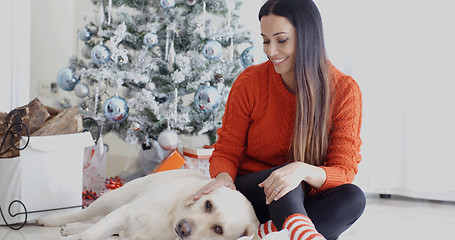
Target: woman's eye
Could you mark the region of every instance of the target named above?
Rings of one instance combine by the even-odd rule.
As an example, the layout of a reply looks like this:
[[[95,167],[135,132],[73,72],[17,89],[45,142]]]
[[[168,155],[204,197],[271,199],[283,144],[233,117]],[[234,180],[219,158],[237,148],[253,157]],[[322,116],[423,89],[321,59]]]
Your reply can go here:
[[[271,42],[269,41],[263,41],[263,44],[269,44]]]
[[[205,204],[205,210],[206,212],[210,212],[212,209],[212,205],[210,201],[206,201]]]
[[[289,39],[283,39],[285,40],[280,40],[279,43],[284,43]]]
[[[218,226],[214,226],[214,230],[216,234],[222,235],[223,234],[223,230],[222,227],[217,225]]]

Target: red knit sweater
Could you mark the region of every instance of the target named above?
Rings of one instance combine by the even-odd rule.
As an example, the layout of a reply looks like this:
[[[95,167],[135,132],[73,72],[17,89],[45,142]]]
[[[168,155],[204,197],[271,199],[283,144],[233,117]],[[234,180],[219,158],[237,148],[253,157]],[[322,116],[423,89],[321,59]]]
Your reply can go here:
[[[240,74],[232,86],[226,106],[222,127],[218,131],[218,140],[214,145],[215,149],[210,159],[210,173],[213,178],[221,172],[228,172],[235,181],[236,176],[266,169],[286,163],[293,130],[295,115],[295,95],[288,91],[282,80],[280,75],[276,73],[271,62],[268,62],[250,67]],[[329,143],[325,165],[321,167],[326,171],[327,178],[323,186],[315,191],[323,191],[347,183],[351,183],[358,170],[358,164],[361,160],[360,151],[361,142],[360,133],[362,110],[361,92],[359,86],[351,77],[344,74],[331,65],[330,70],[330,76],[335,84],[332,99],[333,109],[331,131],[329,137]]]

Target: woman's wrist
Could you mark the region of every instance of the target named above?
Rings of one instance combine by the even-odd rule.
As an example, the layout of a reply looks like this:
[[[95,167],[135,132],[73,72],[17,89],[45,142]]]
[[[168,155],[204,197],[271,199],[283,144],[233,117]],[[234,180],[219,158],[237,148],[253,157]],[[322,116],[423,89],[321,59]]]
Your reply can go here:
[[[233,180],[229,173],[225,172],[222,172],[218,174],[215,178],[215,179],[231,183],[233,183]]]
[[[299,162],[299,166],[302,178],[302,181],[304,181],[313,187],[318,188],[322,187],[326,180],[326,173],[324,169],[320,167],[315,166],[305,163]]]

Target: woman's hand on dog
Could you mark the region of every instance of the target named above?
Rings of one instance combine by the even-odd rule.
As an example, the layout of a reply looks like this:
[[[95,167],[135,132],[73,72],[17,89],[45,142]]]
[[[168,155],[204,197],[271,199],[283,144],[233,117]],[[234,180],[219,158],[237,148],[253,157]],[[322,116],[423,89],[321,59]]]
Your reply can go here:
[[[236,190],[235,184],[234,183],[231,177],[228,173],[224,172],[217,174],[217,176],[211,182],[201,189],[194,194],[194,200],[198,200],[202,195],[208,194],[217,188],[225,186],[234,190]]]

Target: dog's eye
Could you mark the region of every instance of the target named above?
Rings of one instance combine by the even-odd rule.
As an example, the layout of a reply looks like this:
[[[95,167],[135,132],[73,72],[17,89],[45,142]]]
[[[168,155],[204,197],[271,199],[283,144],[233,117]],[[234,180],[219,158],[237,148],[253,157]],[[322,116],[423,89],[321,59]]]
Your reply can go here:
[[[223,228],[221,226],[217,225],[216,224],[213,228],[216,234],[222,235],[223,233]]]
[[[206,212],[210,212],[212,209],[212,205],[210,201],[206,201],[205,204],[205,210]]]

